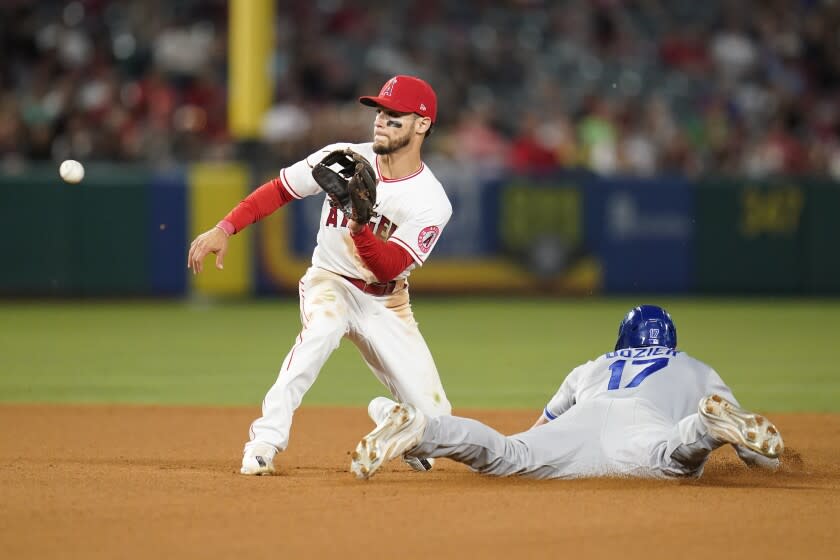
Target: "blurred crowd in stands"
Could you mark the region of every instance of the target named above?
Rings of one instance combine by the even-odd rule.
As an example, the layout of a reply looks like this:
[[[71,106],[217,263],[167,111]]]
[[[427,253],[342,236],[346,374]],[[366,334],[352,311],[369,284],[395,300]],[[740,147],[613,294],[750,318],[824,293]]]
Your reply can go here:
[[[400,72],[425,77],[439,93],[439,120],[426,151],[460,162],[526,172],[581,168],[608,175],[797,174],[840,176],[840,0],[408,0],[402,1],[278,0],[272,73],[275,99],[264,119],[261,141],[244,146],[229,135],[226,124],[227,58],[227,0],[4,0],[0,4],[0,165],[31,160],[135,161],[155,164],[251,156],[287,163],[336,140],[365,141],[371,136],[372,114],[356,102],[358,95],[376,93],[387,78]]]

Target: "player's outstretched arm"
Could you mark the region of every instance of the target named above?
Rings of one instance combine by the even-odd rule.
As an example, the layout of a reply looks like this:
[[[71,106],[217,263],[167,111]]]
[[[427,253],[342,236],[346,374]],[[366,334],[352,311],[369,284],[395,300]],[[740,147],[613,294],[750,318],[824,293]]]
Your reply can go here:
[[[243,230],[249,225],[256,222],[269,215],[293,199],[292,195],[287,191],[278,177],[260,186],[239,203],[229,214],[213,228],[198,236],[191,244],[189,253],[187,266],[192,269],[194,274],[201,273],[203,259],[210,253],[216,254],[216,267],[221,270],[228,245],[228,238],[233,234]]]
[[[199,235],[191,244],[188,256],[188,261],[187,266],[192,269],[194,275],[202,272],[203,260],[208,254],[212,253],[216,255],[215,264],[218,269],[223,269],[223,260],[228,248],[228,233],[217,226]]]

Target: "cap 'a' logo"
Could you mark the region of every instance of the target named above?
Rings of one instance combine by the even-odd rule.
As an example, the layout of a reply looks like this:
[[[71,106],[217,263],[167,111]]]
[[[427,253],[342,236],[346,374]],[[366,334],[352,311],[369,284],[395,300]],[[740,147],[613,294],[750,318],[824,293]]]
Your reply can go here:
[[[421,103],[419,107],[420,110],[422,111],[426,111],[427,109],[426,105],[423,103]]]
[[[381,93],[380,91],[380,96],[392,96],[393,89],[397,82],[397,78],[395,77],[388,81],[383,87]]]
[[[435,240],[440,232],[439,226],[428,226],[420,231],[418,238],[418,245],[420,249],[424,254],[430,252]]]

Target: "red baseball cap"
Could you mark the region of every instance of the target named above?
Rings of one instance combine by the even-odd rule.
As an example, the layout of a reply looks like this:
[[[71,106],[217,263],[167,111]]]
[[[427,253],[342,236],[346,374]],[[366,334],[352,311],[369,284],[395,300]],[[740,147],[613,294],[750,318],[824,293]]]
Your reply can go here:
[[[413,76],[397,75],[386,82],[381,89],[378,96],[365,96],[359,98],[360,103],[373,107],[380,106],[395,111],[405,113],[415,113],[423,117],[429,117],[433,124],[436,120],[437,106],[437,97],[431,86],[423,80]]]

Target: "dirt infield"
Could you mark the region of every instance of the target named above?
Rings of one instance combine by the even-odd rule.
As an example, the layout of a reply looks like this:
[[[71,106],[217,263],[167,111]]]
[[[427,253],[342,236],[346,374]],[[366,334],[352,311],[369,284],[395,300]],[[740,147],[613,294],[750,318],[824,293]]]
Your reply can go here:
[[[363,409],[304,408],[297,414],[289,450],[280,456],[281,476],[247,478],[237,474],[242,440],[256,409],[81,406],[36,406],[0,405],[0,558],[357,558],[532,558],[554,556],[581,558],[840,558],[840,415],[772,415],[793,454],[787,455],[780,473],[770,474],[747,471],[728,447],[715,453],[702,480],[669,482],[618,480],[536,481],[479,477],[458,464],[443,459],[430,474],[413,473],[395,461],[371,482],[356,481],[348,472],[350,448],[371,426]],[[532,423],[533,412],[468,411],[508,434]]]

